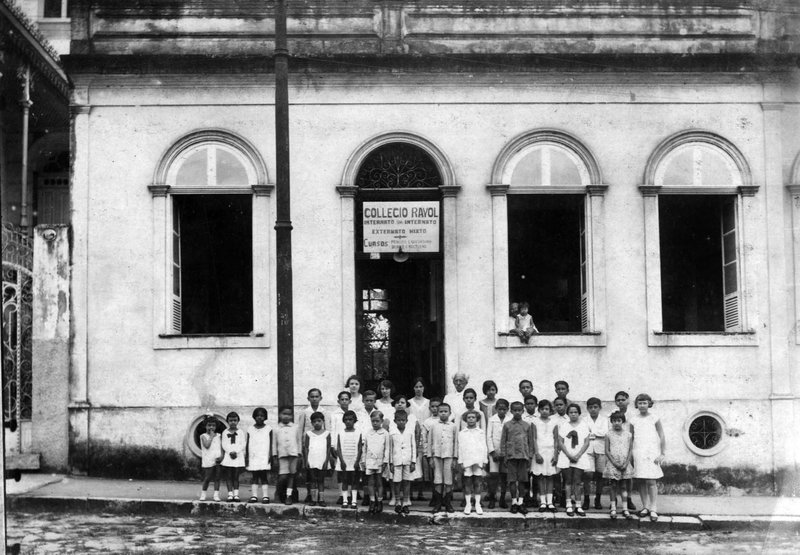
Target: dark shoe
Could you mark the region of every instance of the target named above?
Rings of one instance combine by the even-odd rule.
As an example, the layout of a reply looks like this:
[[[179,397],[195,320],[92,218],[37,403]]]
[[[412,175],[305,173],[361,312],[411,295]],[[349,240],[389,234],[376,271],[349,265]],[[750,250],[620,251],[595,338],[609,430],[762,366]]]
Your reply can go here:
[[[538,511],[541,513],[545,512],[547,511],[547,507],[546,504],[541,504]]]
[[[488,502],[488,505],[487,505],[489,509],[494,509],[496,505],[496,501],[494,498],[490,498]]]
[[[410,513],[410,506],[408,505],[406,505],[402,507],[402,514],[407,515]]]
[[[366,497],[365,496],[362,500],[361,506],[371,506],[370,500]]]
[[[517,505],[516,504],[512,504],[510,508],[510,512],[511,514],[515,514],[518,513],[519,510]]]
[[[566,515],[570,517],[573,517],[574,515],[574,510],[571,505],[570,507],[566,508]]]
[[[596,495],[594,503],[594,508],[597,510],[602,510],[603,506],[602,508],[601,497]]]
[[[584,496],[583,502],[581,506],[581,509],[584,511],[588,509],[590,505],[589,496]]]
[[[339,496],[336,501],[337,506],[338,505],[342,505],[344,503],[344,499],[343,496]]]
[[[294,496],[289,495],[291,496],[287,496],[285,501],[285,505],[289,506],[294,504],[292,497]]]
[[[433,504],[433,513],[441,512],[442,508],[442,498],[440,492],[433,491],[433,497],[431,501]]]
[[[632,512],[634,512],[637,510],[635,505],[630,498],[628,498],[627,503],[627,509]]]
[[[262,500],[262,504],[270,504],[270,498],[268,497],[263,497]]]
[[[453,506],[452,505],[452,493],[448,493],[447,495],[446,493],[444,500],[445,508],[446,512],[451,513],[455,512],[455,510]]]
[[[403,509],[404,508],[400,505],[396,505],[394,510],[397,514],[401,514]]]
[[[379,500],[376,505],[376,513],[381,513],[383,510],[383,501],[381,500]]]
[[[551,503],[552,504],[547,505],[547,510],[551,512],[552,513],[556,513],[558,510],[556,506],[555,505]]]
[[[317,506],[322,507],[326,507],[327,505],[327,504],[324,500],[320,500],[317,502]]]
[[[369,514],[375,514],[376,510],[376,502],[368,502],[369,508]]]
[[[311,500],[307,502],[307,505],[312,507],[317,505],[317,502]]]
[[[309,503],[312,501],[312,497],[310,491],[306,496],[304,500],[304,503]]]
[[[258,500],[256,496],[251,496],[248,501],[248,503],[257,503]]]
[[[525,515],[529,512],[527,506],[526,508],[524,504],[518,506],[518,510],[519,514]]]
[[[505,497],[504,497],[500,499],[499,503],[499,507],[503,509],[507,509],[508,507],[508,505],[505,499]]]

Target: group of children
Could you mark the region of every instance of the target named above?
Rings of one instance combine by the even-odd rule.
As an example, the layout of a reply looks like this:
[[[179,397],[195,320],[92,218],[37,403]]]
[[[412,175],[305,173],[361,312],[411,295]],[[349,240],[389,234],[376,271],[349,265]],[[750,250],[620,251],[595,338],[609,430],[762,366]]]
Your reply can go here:
[[[539,401],[533,394],[530,380],[519,382],[519,400],[499,399],[497,384],[490,380],[483,383],[484,399],[478,401],[476,391],[467,387],[468,377],[459,373],[452,378],[456,391],[441,398],[425,399],[425,383],[420,377],[414,381],[414,396],[395,395],[392,382],[382,381],[378,392],[360,392],[360,378],[351,376],[337,397],[338,407],[327,413],[321,408],[322,393],[318,388],[308,391],[309,404],[294,422],[292,407],[281,407],[276,430],[266,424],[267,410],[258,407],[253,413],[254,425],[241,433],[237,413],[228,414],[228,427],[221,435],[216,433],[216,419],[210,418],[201,439],[204,479],[201,501],[211,480],[215,481],[214,500],[219,500],[219,469],[226,480],[229,501],[239,501],[238,478],[243,467],[252,473],[250,502],[258,502],[257,487],[262,486],[262,503],[268,503],[267,470],[278,469],[277,491],[286,504],[291,504],[295,479],[305,477],[307,503],[323,505],[324,480],[329,470],[335,470],[340,489],[338,503],[344,508],[356,508],[359,486],[363,486],[363,503],[373,512],[382,512],[385,498],[398,514],[410,512],[412,484],[418,484],[417,500],[422,500],[427,484],[432,484],[432,510],[453,512],[453,485],[460,482],[464,492],[464,512],[482,514],[481,496],[486,485],[488,508],[509,508],[505,499],[507,489],[511,495],[510,512],[524,514],[538,502],[539,511],[556,511],[557,501],[566,509],[566,514],[584,516],[589,504],[592,482],[595,486],[594,508],[600,509],[604,479],[610,486],[610,518],[617,518],[617,499],[620,495],[622,516],[632,518],[631,479],[637,479],[643,506],[639,516],[657,520],[657,479],[661,478],[666,443],[660,421],[650,410],[654,403],[647,393],[636,396],[633,415],[627,412],[629,397],[623,390],[615,395],[616,410],[608,417],[600,415],[602,402],[594,396],[586,402],[587,413],[568,399],[569,387],[563,380],[555,383],[556,399]]]

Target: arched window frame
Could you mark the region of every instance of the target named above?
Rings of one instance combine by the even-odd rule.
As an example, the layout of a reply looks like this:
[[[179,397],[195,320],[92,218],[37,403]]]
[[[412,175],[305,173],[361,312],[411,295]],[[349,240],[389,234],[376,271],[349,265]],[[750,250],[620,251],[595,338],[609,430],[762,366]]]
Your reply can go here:
[[[153,315],[154,349],[216,348],[264,348],[270,346],[271,309],[270,304],[271,283],[269,270],[270,262],[271,229],[269,224],[271,211],[270,196],[273,185],[269,184],[266,166],[258,150],[245,139],[229,131],[218,129],[206,129],[193,132],[177,140],[164,154],[155,170],[152,184],[148,187],[153,199],[153,276],[154,307]],[[173,277],[173,201],[179,195],[216,195],[250,195],[252,199],[252,273],[253,330],[248,334],[213,334],[201,336],[186,335],[176,332],[173,323],[172,281]],[[208,148],[224,150],[234,156],[245,168],[248,184],[220,185],[215,183],[215,168],[208,167],[206,183],[177,185],[176,178],[182,163],[194,153]]]
[[[599,166],[590,150],[576,138],[560,130],[542,129],[525,133],[512,140],[499,154],[492,171],[492,182],[486,187],[492,196],[495,348],[560,347],[600,347],[606,345],[606,305],[605,250],[604,197],[608,187],[603,181]],[[582,333],[543,333],[533,335],[528,343],[521,342],[518,338],[508,335],[509,277],[508,194],[557,194],[584,195],[584,222],[586,265],[586,311]],[[535,149],[543,147],[557,149],[565,153],[576,165],[581,178],[581,183],[552,185],[545,178],[539,185],[512,184],[511,179],[517,164]]]
[[[759,187],[753,183],[748,163],[739,150],[731,143],[719,135],[701,130],[687,130],[666,138],[655,150],[648,161],[644,176],[644,184],[639,187],[644,200],[645,254],[648,334],[648,345],[655,347],[694,346],[752,346],[758,344],[758,337],[751,325],[756,321],[754,295],[754,287],[757,279],[748,260],[748,240],[757,224],[756,194]],[[659,195],[723,195],[735,197],[735,219],[739,296],[738,331],[696,331],[668,332],[663,330],[661,261],[659,222]],[[692,184],[663,184],[664,167],[682,151],[692,148],[715,152],[725,158],[733,176],[731,183],[705,183],[697,180],[697,170]]]

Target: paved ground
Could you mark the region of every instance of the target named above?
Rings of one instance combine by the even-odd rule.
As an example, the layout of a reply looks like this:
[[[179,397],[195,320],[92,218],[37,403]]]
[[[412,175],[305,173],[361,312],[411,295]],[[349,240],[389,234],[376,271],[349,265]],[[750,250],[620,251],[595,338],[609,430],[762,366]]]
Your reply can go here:
[[[119,499],[194,500],[199,493],[199,484],[185,481],[145,481],[76,477],[46,474],[24,474],[21,482],[7,481],[7,494],[12,495],[84,498],[98,497]],[[666,515],[682,515],[761,516],[768,517],[783,516],[800,517],[800,498],[753,496],[730,497],[710,496],[660,495],[659,500],[659,513]],[[243,499],[249,497],[249,483],[245,480],[240,491]],[[334,501],[338,493],[330,488],[326,493],[329,504]],[[608,496],[603,497],[603,506],[608,508]],[[418,503],[420,509],[427,507],[426,503]],[[634,496],[635,503],[639,504],[638,496]]]
[[[23,513],[9,513],[9,545],[17,544],[21,553],[187,553],[191,554],[268,553],[340,554],[375,553],[394,551],[406,553],[450,552],[489,553],[661,553],[796,553],[800,537],[796,532],[771,530],[726,532],[699,532],[620,530],[585,530],[557,529],[546,531],[463,528],[443,526],[409,526],[360,520],[318,519],[250,519],[210,517],[174,518],[167,516],[149,516],[70,514],[45,512]]]

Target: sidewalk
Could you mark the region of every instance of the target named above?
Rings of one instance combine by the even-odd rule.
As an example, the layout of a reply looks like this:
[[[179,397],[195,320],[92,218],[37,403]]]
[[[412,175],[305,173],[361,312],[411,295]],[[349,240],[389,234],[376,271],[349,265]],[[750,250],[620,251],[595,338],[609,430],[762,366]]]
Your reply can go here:
[[[328,507],[310,507],[300,503],[288,506],[275,502],[267,504],[197,502],[200,484],[191,482],[105,479],[43,474],[24,474],[20,482],[7,481],[7,510],[61,510],[120,513],[164,513],[180,515],[225,514],[255,516],[275,516],[349,518],[371,517],[362,506],[358,511],[342,509],[333,505],[339,492],[330,488],[325,494]],[[800,531],[800,498],[770,497],[716,497],[665,495],[659,496],[659,522],[619,519],[612,521],[608,515],[608,498],[604,495],[602,511],[589,510],[587,517],[568,517],[562,510],[554,515],[533,510],[526,516],[510,514],[506,509],[485,510],[485,515],[464,515],[459,506],[461,497],[457,494],[456,513],[432,515],[426,502],[415,501],[410,516],[401,518],[385,503],[383,518],[411,523],[498,527],[564,527],[587,528],[620,526],[665,529],[718,529],[779,528]],[[250,495],[249,482],[245,480],[239,491],[244,502]],[[640,507],[638,496],[634,495],[634,502]]]

